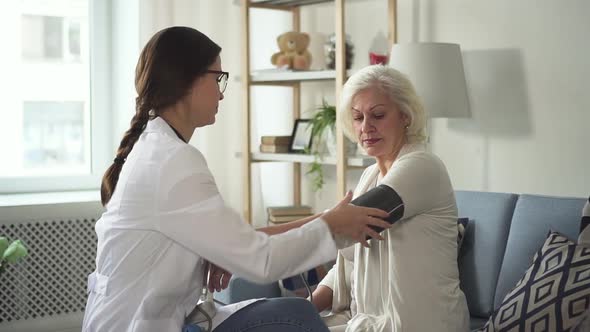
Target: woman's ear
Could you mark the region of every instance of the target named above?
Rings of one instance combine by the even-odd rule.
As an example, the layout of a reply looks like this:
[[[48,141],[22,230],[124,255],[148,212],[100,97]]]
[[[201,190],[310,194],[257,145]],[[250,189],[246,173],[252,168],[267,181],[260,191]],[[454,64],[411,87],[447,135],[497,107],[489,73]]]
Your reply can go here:
[[[411,120],[409,116],[405,113],[403,112],[399,112],[401,113],[401,117],[404,124],[404,127],[407,128],[411,125]]]

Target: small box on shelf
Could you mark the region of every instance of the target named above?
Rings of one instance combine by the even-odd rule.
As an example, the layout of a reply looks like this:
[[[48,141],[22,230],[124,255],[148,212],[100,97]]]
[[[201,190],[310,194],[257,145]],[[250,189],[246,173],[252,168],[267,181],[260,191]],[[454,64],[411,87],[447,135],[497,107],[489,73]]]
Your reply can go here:
[[[312,215],[295,215],[293,216],[277,216],[279,217],[271,216],[269,218],[269,222],[270,222],[274,224],[278,224],[285,223],[297,220],[311,216]]]
[[[289,146],[287,145],[271,145],[261,144],[260,147],[260,152],[265,153],[285,153],[289,152]]]
[[[308,217],[313,215],[312,208],[309,206],[275,206],[267,208],[268,218],[269,222],[276,224],[284,223],[293,221]]]
[[[262,136],[261,139],[261,143],[264,145],[284,145],[288,146],[290,144],[291,136]]]
[[[289,152],[289,145],[291,140],[291,136],[262,136],[261,139],[260,152],[267,153],[285,153]]]
[[[294,205],[292,206],[275,206],[267,207],[267,213],[271,216],[277,216],[298,215],[312,215],[312,209],[310,206],[302,205]]]

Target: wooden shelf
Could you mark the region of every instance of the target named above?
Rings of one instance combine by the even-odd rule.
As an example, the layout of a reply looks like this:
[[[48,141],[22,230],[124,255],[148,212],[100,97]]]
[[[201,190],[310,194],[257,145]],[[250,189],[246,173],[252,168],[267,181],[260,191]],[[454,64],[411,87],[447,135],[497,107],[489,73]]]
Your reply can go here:
[[[251,43],[251,20],[250,9],[263,9],[283,11],[292,16],[292,31],[301,31],[301,6],[329,3],[333,4],[335,27],[334,25],[335,40],[338,45],[345,46],[345,0],[233,0],[240,6],[241,20],[241,39],[246,43],[242,53],[242,69],[238,75],[232,75],[232,80],[241,81],[242,95],[242,105],[245,110],[243,125],[242,153],[236,153],[242,165],[242,175],[244,183],[244,217],[249,223],[252,219],[252,164],[263,162],[287,162],[292,164],[293,172],[293,205],[300,205],[302,194],[302,177],[304,172],[302,163],[314,163],[316,158],[312,155],[281,153],[262,153],[252,149],[252,124],[253,120],[252,91],[251,86],[280,86],[289,87],[292,91],[292,107],[294,120],[301,117],[302,82],[331,82],[334,86],[336,99],[340,98],[343,85],[352,72],[343,68],[346,63],[346,53],[342,47],[335,54],[335,61],[338,65],[338,70],[323,70],[293,71],[278,69],[273,69],[269,62],[266,66],[272,69],[253,70],[250,59]],[[318,162],[328,165],[334,165],[335,171],[336,193],[338,200],[344,195],[347,187],[347,172],[349,168],[366,167],[376,163],[372,157],[362,155],[346,156],[346,152],[340,149],[336,156],[324,155]],[[388,0],[388,15],[389,29],[388,34],[391,43],[395,43],[396,0]]]
[[[274,69],[269,69],[265,70],[253,71],[250,76],[251,80],[251,84],[258,85],[272,85],[284,83],[290,83],[310,81],[335,80],[336,75],[335,70],[320,70],[298,71]],[[241,76],[235,76],[236,81],[241,81]],[[347,76],[351,76],[352,71],[347,71]]]
[[[282,7],[296,7],[316,4],[328,2],[333,2],[333,0],[250,0],[252,5],[253,6],[260,5],[264,5]],[[234,3],[239,4],[239,0],[234,0]]]
[[[299,71],[282,70],[276,69],[278,70],[269,70],[255,71],[251,73],[251,83],[276,82],[287,82],[306,81],[329,80],[334,80],[336,76],[335,70]]]
[[[285,153],[267,153],[255,152],[250,154],[253,162],[275,161],[288,162],[310,163],[314,161],[314,156],[307,154]],[[374,158],[367,156],[357,155],[355,156],[348,157],[347,165],[355,167],[366,167],[372,165],[374,162]],[[336,157],[334,156],[324,155],[320,161],[321,164],[332,165],[336,165]]]

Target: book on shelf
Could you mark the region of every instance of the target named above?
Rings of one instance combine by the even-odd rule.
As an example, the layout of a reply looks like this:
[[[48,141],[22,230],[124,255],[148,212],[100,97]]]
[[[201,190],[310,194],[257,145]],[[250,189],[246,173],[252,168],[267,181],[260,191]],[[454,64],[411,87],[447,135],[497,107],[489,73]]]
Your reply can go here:
[[[272,223],[276,224],[285,223],[301,219],[307,217],[311,216],[311,214],[307,215],[294,215],[278,216],[274,216],[270,215],[268,220]]]
[[[307,216],[313,214],[311,206],[301,205],[297,206],[272,206],[267,208],[267,212],[269,216],[276,216],[274,217],[281,216]]]
[[[289,146],[287,145],[273,145],[261,144],[260,147],[260,152],[267,153],[288,153],[289,151]]]
[[[261,139],[261,143],[264,145],[284,145],[288,146],[290,144],[291,136],[262,136]]]

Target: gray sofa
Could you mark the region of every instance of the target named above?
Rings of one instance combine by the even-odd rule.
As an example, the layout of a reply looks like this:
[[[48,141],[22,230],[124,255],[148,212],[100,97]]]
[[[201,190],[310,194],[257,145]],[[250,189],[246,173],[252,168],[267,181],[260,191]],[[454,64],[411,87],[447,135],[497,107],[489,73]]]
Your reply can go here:
[[[522,276],[531,263],[533,255],[542,245],[549,230],[558,231],[573,240],[577,240],[582,210],[586,199],[503,193],[497,193],[470,191],[457,191],[456,196],[460,217],[470,218],[459,257],[461,286],[466,296],[471,316],[471,328],[475,329],[483,325],[496,307],[501,303],[504,297]],[[222,302],[231,303],[255,297],[277,297],[281,295],[278,284],[257,285],[240,278],[233,278],[228,288],[217,296]]]

